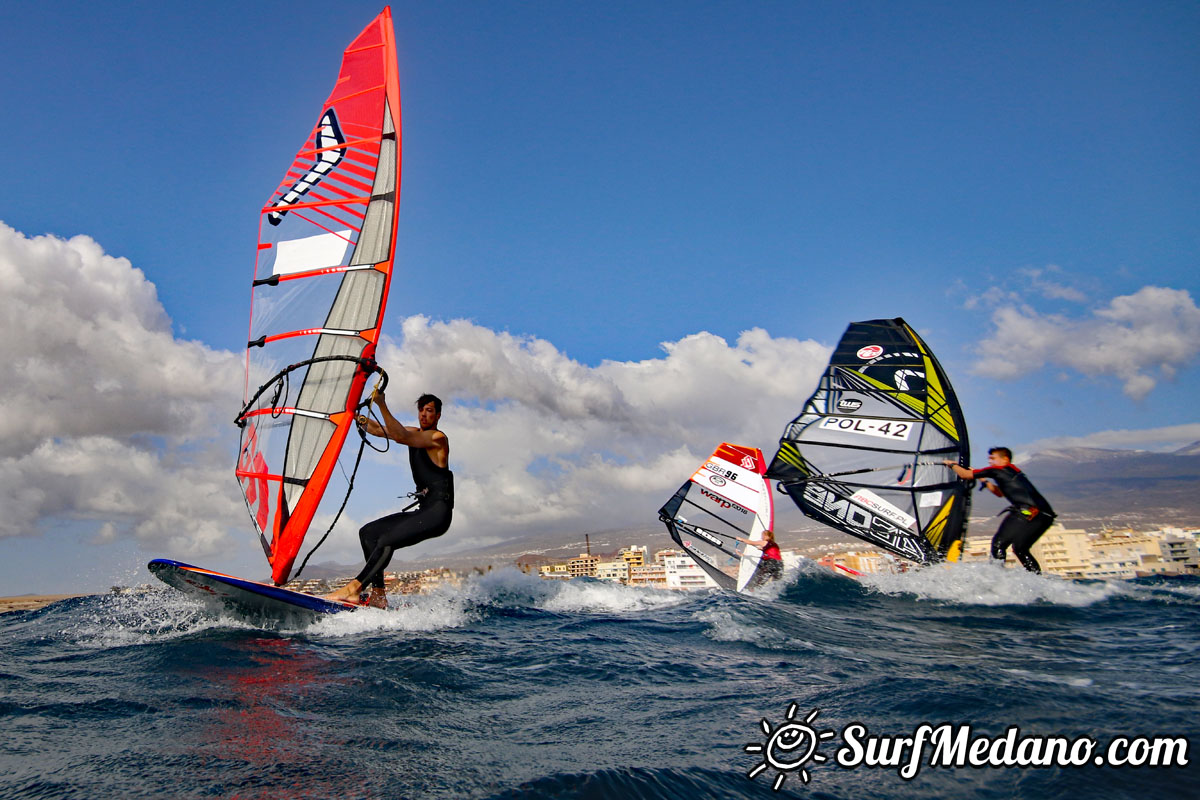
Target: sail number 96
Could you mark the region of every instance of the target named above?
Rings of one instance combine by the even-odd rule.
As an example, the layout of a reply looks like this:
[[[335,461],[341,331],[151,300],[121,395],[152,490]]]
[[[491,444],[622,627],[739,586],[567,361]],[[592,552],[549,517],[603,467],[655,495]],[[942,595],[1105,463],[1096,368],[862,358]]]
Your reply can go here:
[[[821,421],[820,428],[824,430],[833,430],[888,439],[907,441],[912,428],[912,423],[900,421],[889,421],[865,418],[827,417]]]

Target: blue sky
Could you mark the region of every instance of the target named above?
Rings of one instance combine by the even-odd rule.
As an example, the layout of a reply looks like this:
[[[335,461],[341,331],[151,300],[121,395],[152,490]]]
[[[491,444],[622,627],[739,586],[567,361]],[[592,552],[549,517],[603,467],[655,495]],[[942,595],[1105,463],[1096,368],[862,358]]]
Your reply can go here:
[[[397,271],[386,327],[395,359],[422,373],[399,385],[445,392],[462,413],[443,422],[464,457],[456,466],[485,503],[465,509],[458,547],[518,534],[522,525],[581,530],[654,523],[656,483],[627,514],[606,515],[561,477],[597,457],[610,468],[657,463],[663,485],[682,483],[688,464],[726,437],[768,449],[807,395],[820,355],[852,320],[903,316],[927,337],[959,390],[978,454],[994,443],[1033,448],[1063,437],[1101,446],[1166,448],[1200,438],[1195,409],[1200,188],[1199,7],[1183,3],[449,3],[393,4],[403,101],[404,161]],[[9,281],[32,281],[31,237],[90,237],[102,253],[122,260],[80,304],[79,318],[137,307],[138,325],[167,325],[160,364],[188,355],[217,363],[244,347],[258,210],[303,142],[338,70],[342,49],[382,7],[375,3],[324,3],[94,4],[9,4],[0,38],[10,149],[0,220],[11,229]],[[44,504],[23,517],[10,508],[38,489],[30,454],[73,445],[100,453],[106,440],[153,459],[160,470],[201,469],[195,451],[227,448],[235,431],[189,424],[223,401],[169,372],[146,380],[147,409],[77,421],[97,384],[135,380],[118,365],[70,384],[36,377],[60,352],[8,335],[9,379],[29,390],[0,389],[0,404],[10,421],[41,414],[57,422],[42,435],[10,436],[3,490],[11,522],[0,537],[0,594],[72,589],[84,565],[102,587],[154,555],[182,557],[191,549],[118,503],[115,524],[94,499]],[[195,553],[204,565],[235,570],[257,559],[250,536],[221,521]],[[367,463],[366,498],[348,511],[360,523],[389,507],[381,496],[408,479],[398,461]],[[659,435],[612,439],[589,402],[608,391],[623,414],[658,420]],[[494,374],[433,367],[450,347],[494,349]],[[13,283],[2,302],[14,311],[19,295],[54,319],[53,293]],[[155,387],[171,383],[168,422],[140,425],[131,417],[153,415]],[[497,527],[501,496],[532,512]],[[722,358],[731,364],[721,381],[688,381]],[[769,362],[766,353],[803,353],[804,363]],[[499,485],[492,474],[507,463],[517,484]],[[355,559],[351,528],[340,555]],[[660,398],[690,385],[674,406]],[[766,338],[737,344],[753,328]]]

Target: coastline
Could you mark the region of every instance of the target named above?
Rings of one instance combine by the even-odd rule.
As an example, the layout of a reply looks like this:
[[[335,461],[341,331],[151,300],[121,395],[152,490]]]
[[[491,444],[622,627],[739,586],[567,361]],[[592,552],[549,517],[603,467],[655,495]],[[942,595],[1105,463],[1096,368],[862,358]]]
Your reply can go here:
[[[31,610],[36,610],[58,601],[87,595],[81,594],[56,594],[54,595],[26,595],[14,597],[0,597],[0,614],[16,611]]]

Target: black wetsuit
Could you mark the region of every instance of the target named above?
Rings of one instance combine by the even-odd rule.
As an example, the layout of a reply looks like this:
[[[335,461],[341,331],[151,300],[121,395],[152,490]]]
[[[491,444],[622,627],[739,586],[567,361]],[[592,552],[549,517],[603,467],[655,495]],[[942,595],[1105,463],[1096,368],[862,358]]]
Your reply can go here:
[[[449,468],[436,466],[424,448],[409,447],[409,460],[419,499],[419,509],[412,511],[402,511],[371,522],[360,528],[359,537],[367,563],[356,579],[364,586],[371,585],[384,589],[384,571],[396,550],[444,534],[450,527],[454,502],[453,473]]]
[[[985,478],[993,480],[1003,495],[1012,505],[1004,511],[1006,515],[991,543],[991,558],[1004,561],[1009,545],[1024,568],[1035,573],[1040,572],[1040,566],[1029,550],[1045,531],[1053,524],[1055,513],[1049,504],[1028,479],[1015,465],[1008,464],[1003,467],[990,467],[974,470],[975,478]]]

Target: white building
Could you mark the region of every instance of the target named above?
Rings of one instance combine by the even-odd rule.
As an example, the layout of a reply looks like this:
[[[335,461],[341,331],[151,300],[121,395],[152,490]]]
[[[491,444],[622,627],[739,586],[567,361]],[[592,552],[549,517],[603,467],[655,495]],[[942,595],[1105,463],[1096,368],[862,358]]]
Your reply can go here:
[[[600,561],[596,563],[594,577],[601,580],[628,583],[630,576],[630,563],[624,559],[612,561]]]
[[[663,564],[666,574],[666,583],[668,589],[688,589],[717,588],[717,585],[699,565],[688,555],[671,555],[664,557]]]

